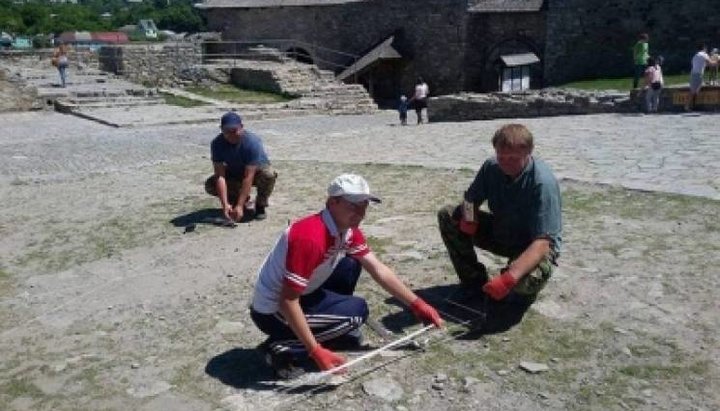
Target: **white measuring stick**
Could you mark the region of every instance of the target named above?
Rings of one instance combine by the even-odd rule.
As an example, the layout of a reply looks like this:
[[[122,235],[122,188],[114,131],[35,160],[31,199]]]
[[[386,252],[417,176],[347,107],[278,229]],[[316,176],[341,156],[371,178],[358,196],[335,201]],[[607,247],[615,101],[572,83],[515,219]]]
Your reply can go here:
[[[444,300],[444,301],[450,304],[457,306],[475,314],[482,315],[482,316],[486,315],[486,313],[472,308],[457,302],[448,298]]]
[[[428,325],[405,336],[363,355],[343,364],[328,370],[318,373],[318,377],[323,377],[331,375],[338,372],[366,359],[373,357],[384,351],[401,344],[425,332],[430,329],[435,327],[435,325]]]

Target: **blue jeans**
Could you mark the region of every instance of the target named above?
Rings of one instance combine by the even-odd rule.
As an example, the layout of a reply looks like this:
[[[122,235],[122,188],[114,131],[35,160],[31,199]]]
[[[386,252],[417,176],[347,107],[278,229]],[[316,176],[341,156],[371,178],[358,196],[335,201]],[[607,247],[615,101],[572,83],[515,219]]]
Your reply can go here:
[[[359,328],[367,319],[369,311],[366,301],[353,295],[362,267],[358,261],[350,257],[344,257],[339,263],[331,275],[320,288],[309,294],[300,297],[300,303],[308,323],[317,341],[322,342],[332,340],[347,334]],[[262,314],[255,311],[251,308],[250,312],[252,320],[261,331],[267,335],[269,348],[276,353],[289,352],[295,355],[307,354],[304,346],[297,338],[280,313],[268,314]]]
[[[63,88],[66,87],[67,65],[58,65],[58,70],[61,82],[61,85]]]

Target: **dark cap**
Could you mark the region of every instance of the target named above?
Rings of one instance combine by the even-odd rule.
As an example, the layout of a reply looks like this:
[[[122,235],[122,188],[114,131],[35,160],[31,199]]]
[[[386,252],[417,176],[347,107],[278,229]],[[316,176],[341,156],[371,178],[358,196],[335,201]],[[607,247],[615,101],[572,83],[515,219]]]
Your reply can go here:
[[[234,128],[242,125],[242,121],[240,115],[235,112],[228,112],[221,117],[221,123],[220,127],[223,129]]]

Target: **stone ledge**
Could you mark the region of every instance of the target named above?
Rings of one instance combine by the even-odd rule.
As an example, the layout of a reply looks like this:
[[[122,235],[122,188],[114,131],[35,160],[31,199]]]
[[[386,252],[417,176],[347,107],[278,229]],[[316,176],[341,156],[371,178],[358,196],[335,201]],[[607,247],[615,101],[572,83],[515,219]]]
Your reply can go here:
[[[429,98],[428,113],[430,121],[436,122],[445,121],[466,121],[502,118],[557,116],[562,115],[607,113],[616,112],[631,112],[637,110],[627,93],[611,91],[603,92],[589,92],[577,90],[555,89],[545,89],[541,90],[533,90],[521,93],[464,93]]]

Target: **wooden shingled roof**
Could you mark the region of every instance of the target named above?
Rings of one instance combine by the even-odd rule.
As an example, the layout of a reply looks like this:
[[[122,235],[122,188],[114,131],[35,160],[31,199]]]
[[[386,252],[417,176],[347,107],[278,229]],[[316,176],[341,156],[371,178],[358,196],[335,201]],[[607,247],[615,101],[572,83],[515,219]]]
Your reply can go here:
[[[349,3],[363,2],[368,0],[205,0],[200,3],[196,3],[195,7],[200,9],[223,8],[267,8],[290,7],[317,6],[322,6],[337,5]]]
[[[470,0],[468,6],[468,11],[472,13],[492,13],[515,12],[533,12],[540,11],[543,6],[544,0]]]

